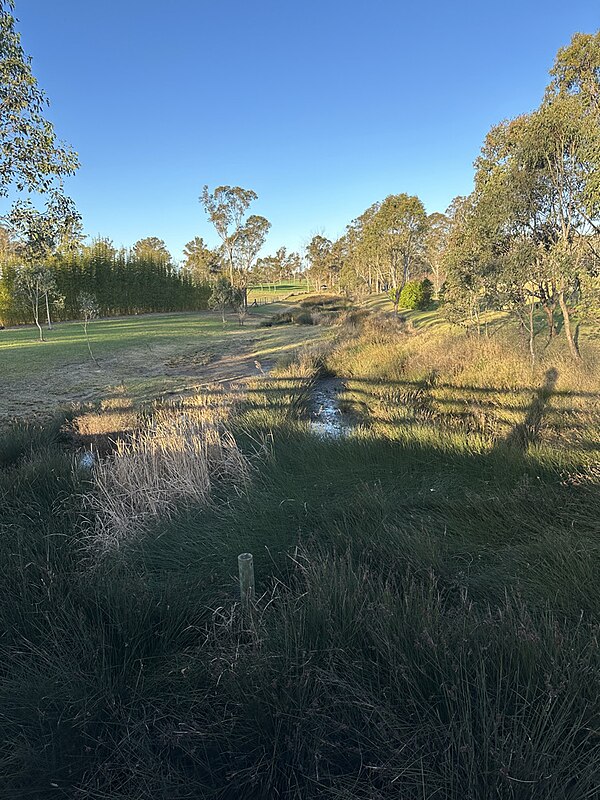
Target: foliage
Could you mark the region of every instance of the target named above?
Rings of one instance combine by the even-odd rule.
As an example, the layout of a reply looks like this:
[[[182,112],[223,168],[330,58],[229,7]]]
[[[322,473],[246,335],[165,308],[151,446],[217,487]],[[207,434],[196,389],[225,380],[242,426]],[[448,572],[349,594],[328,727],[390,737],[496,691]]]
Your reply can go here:
[[[148,260],[166,264],[172,261],[171,256],[163,240],[153,236],[147,237],[136,242],[133,246],[133,253],[134,257],[143,261]]]
[[[77,156],[70,148],[57,142],[53,126],[44,116],[43,112],[48,102],[31,71],[31,60],[23,51],[20,37],[15,28],[16,20],[12,12],[13,2],[3,2],[0,6],[0,85],[2,89],[2,102],[0,106],[0,195],[8,197],[10,190],[44,193],[49,192],[56,197],[62,193],[62,179],[74,173],[78,166]]]
[[[197,236],[185,245],[184,252],[184,256],[183,271],[190,276],[194,284],[199,285],[204,285],[209,283],[214,280],[216,276],[220,274],[222,267],[221,261],[218,254],[215,250],[211,249],[206,246],[202,237]]]
[[[212,291],[208,302],[209,308],[219,310],[221,314],[223,323],[225,323],[225,311],[227,307],[233,307],[236,300],[235,290],[229,279],[224,276],[219,276],[212,286]]]
[[[222,243],[223,256],[229,271],[229,280],[232,285],[237,285],[246,291],[249,280],[249,274],[264,243],[270,227],[270,222],[262,216],[252,215],[246,218],[246,214],[252,202],[257,199],[256,192],[239,187],[223,186],[216,187],[212,193],[205,184],[200,200]]]
[[[199,310],[207,307],[210,290],[206,284],[195,284],[188,273],[179,271],[161,255],[156,256],[149,252],[136,254],[123,250],[116,250],[109,240],[97,239],[88,246],[54,253],[45,260],[43,270],[53,278],[57,295],[64,300],[53,312],[58,320],[81,319],[80,294],[90,294],[97,300],[100,316],[114,316],[161,311]],[[31,321],[31,311],[21,303],[16,283],[19,269],[16,254],[0,267],[0,320],[9,325]]]
[[[401,290],[398,302],[398,307],[414,310],[423,309],[427,307],[431,301],[432,289],[432,285],[430,281],[417,281],[416,280],[406,282]],[[392,292],[392,302],[396,302],[396,297],[395,292]]]

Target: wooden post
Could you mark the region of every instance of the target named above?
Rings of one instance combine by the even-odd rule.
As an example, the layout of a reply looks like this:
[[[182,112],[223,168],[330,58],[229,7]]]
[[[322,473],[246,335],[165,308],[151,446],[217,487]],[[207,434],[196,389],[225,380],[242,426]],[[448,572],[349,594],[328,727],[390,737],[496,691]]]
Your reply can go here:
[[[243,553],[238,556],[239,577],[241,602],[243,611],[247,612],[253,603],[255,594],[255,583],[254,574],[253,557],[251,553]]]

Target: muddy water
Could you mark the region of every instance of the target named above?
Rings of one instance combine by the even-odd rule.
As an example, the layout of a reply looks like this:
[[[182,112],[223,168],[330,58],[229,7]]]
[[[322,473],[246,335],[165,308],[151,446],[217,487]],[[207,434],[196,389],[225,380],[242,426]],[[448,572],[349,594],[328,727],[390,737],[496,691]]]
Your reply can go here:
[[[312,392],[309,407],[311,426],[315,432],[324,437],[338,438],[345,435],[349,429],[349,422],[340,409],[339,396],[344,389],[342,379],[335,377],[325,377],[317,381]]]

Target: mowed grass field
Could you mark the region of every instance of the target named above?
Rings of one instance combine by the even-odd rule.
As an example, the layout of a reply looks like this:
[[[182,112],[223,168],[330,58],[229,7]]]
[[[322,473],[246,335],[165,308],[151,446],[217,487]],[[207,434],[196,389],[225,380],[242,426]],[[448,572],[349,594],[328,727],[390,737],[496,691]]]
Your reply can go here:
[[[90,356],[82,323],[77,322],[57,324],[52,331],[45,331],[46,343],[37,341],[37,329],[30,327],[0,331],[0,371],[3,391],[0,395],[0,418],[55,408],[72,402],[91,401],[124,395],[139,400],[151,400],[164,393],[183,391],[202,383],[258,375],[269,369],[280,359],[289,358],[298,347],[319,336],[323,332],[309,326],[287,326],[268,329],[258,327],[261,321],[278,310],[278,304],[251,309],[243,327],[232,314],[224,327],[219,314],[211,312],[149,315],[91,321],[88,331],[93,360]]]
[[[268,303],[297,298],[298,294],[304,294],[309,291],[307,283],[302,281],[289,281],[287,282],[278,282],[274,284],[270,284],[266,283],[253,286],[249,289],[248,296],[248,301],[251,305],[255,300],[259,303]]]

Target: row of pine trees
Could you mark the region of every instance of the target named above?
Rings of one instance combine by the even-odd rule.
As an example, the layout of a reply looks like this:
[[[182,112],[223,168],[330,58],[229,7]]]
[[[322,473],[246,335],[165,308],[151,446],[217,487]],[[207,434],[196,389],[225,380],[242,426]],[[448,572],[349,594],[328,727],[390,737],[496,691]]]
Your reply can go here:
[[[103,240],[98,240],[91,246],[55,255],[45,265],[48,275],[48,305],[52,319],[58,321],[82,318],[82,303],[91,297],[100,316],[116,316],[155,312],[194,311],[207,308],[211,287],[195,283],[189,273],[177,269],[169,259],[154,251],[116,250]],[[18,259],[9,256],[0,262],[0,322],[6,326],[32,322],[31,300],[20,290],[19,281],[20,265]],[[47,315],[45,297],[43,297],[43,316]]]

